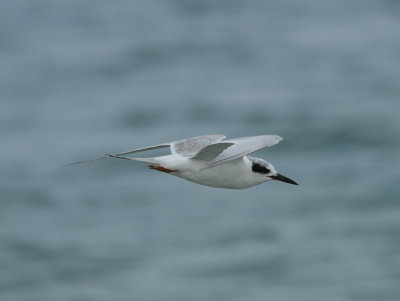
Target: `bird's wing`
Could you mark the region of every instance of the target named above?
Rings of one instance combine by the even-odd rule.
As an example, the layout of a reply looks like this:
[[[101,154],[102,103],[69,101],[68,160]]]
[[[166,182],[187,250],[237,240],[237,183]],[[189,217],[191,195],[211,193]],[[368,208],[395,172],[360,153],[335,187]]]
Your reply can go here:
[[[114,156],[122,156],[135,153],[140,152],[170,147],[172,154],[179,154],[186,157],[190,157],[193,153],[197,153],[201,149],[207,145],[217,142],[221,141],[226,137],[222,135],[206,135],[202,136],[185,139],[170,142],[138,149],[133,150],[117,154]]]
[[[210,167],[230,161],[231,161],[257,151],[263,148],[272,146],[278,143],[284,139],[279,136],[275,135],[264,135],[260,136],[256,136],[239,138],[227,140],[221,143],[214,144],[207,149],[206,149],[204,153],[207,154],[207,157],[211,157],[212,150],[215,149],[214,155],[217,155],[207,164],[206,168]],[[194,158],[198,155],[202,157],[202,149]],[[218,146],[218,144],[225,144],[222,146]]]
[[[174,154],[179,154],[185,157],[189,158],[194,156],[201,150],[208,145],[216,143],[221,141],[226,138],[224,135],[220,135],[208,135],[190,138],[176,141],[171,143],[171,152]]]
[[[223,135],[205,135],[207,136],[202,136],[164,143],[152,146],[132,150],[116,154],[108,155],[101,157],[72,163],[63,165],[65,167],[94,161],[112,157],[119,157],[135,153],[164,148],[170,148],[172,154],[179,154],[185,157],[190,157],[196,154],[200,150],[206,146],[213,143],[221,141],[226,137]]]
[[[126,158],[121,157],[123,156],[139,152],[141,152],[158,149],[171,147],[172,143],[173,142],[169,143],[166,143],[147,147],[128,151],[126,152],[110,155],[106,155],[102,157],[87,160],[70,163],[62,166],[65,167],[90,162],[103,159],[110,158],[110,157],[127,159],[130,157],[124,157]]]
[[[165,143],[157,145],[147,147],[143,148],[136,149],[121,153],[113,155],[116,156],[122,156],[131,154],[139,152],[141,152],[158,149],[171,147],[172,150],[172,146],[173,142],[168,142],[170,143]]]
[[[215,159],[223,152],[228,148],[234,145],[234,143],[230,142],[221,142],[219,143],[211,144],[206,146],[199,151],[199,152],[192,157],[190,158],[193,159],[207,161],[209,162],[214,160]]]

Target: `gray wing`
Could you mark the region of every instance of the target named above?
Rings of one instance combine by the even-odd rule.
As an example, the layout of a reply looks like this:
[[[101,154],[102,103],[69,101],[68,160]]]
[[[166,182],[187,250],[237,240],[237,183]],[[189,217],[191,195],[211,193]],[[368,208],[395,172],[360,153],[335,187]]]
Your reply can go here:
[[[167,143],[151,146],[143,148],[133,150],[117,154],[113,155],[116,156],[122,156],[139,152],[141,152],[158,149],[171,147],[171,146],[173,142],[168,142],[170,143]]]
[[[62,166],[64,167],[86,163],[98,160],[100,160],[112,157],[113,158],[129,159],[129,157],[122,157],[122,156],[131,154],[139,152],[141,152],[158,149],[171,147],[171,146],[173,142],[169,143],[166,143],[147,147],[128,151],[126,152],[110,155],[109,154],[105,155],[105,156],[87,160],[75,162],[64,165]]]
[[[226,138],[224,135],[207,135],[191,138],[176,141],[171,143],[171,152],[174,153],[179,154],[185,157],[189,158],[194,156],[201,150],[208,145],[216,143],[221,141]]]
[[[266,147],[272,146],[278,143],[284,139],[279,136],[275,135],[264,135],[260,136],[256,136],[239,138],[227,140],[222,143],[227,144],[233,144],[225,148],[216,148],[219,143],[215,144],[215,149],[214,158],[207,165],[207,167],[211,167],[220,164],[245,156],[249,154],[257,151]],[[201,151],[197,154],[200,155]]]
[[[234,145],[234,143],[230,142],[219,142],[221,143],[217,143],[208,145],[200,150],[195,156],[191,157],[191,159],[207,161],[212,161],[215,159],[223,152],[228,148]]]
[[[132,150],[120,153],[82,161],[80,161],[64,165],[64,167],[69,166],[100,160],[112,157],[120,158],[125,159],[121,157],[130,154],[169,147],[172,154],[179,154],[186,157],[190,157],[196,154],[200,150],[206,146],[213,143],[221,141],[226,137],[223,135],[205,135],[207,136],[202,136],[180,140],[161,144]]]
[[[221,141],[226,138],[224,135],[205,135],[201,136],[179,140],[148,147],[133,150],[122,153],[117,154],[114,156],[121,156],[145,151],[157,149],[170,147],[171,153],[174,154],[179,154],[186,157],[191,157],[207,145]]]

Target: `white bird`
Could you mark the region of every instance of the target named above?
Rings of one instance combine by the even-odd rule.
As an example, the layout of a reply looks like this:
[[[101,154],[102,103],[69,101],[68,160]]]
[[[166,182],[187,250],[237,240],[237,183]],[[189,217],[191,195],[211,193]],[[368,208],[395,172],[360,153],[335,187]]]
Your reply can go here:
[[[114,158],[141,161],[150,164],[150,168],[176,176],[203,185],[221,188],[238,189],[242,189],[254,186],[270,180],[277,180],[296,185],[299,185],[292,180],[278,173],[275,169],[273,165],[263,159],[251,157],[247,155],[264,148],[272,146],[284,139],[276,135],[266,135],[238,138],[226,140],[224,135],[205,135],[156,145],[129,151],[112,155],[107,154],[103,157],[72,163],[64,166],[68,166],[108,158]],[[134,153],[158,149],[162,148],[170,148],[172,154],[164,156],[145,158],[128,157],[126,156]]]

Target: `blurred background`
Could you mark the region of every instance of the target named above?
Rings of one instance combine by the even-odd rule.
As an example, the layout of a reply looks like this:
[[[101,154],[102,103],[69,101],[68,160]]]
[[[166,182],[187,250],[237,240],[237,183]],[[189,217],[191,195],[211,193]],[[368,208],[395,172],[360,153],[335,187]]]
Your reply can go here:
[[[286,1],[184,0],[109,1],[97,0],[3,0],[0,5],[0,150],[0,299],[37,301],[114,300],[400,300],[400,174],[399,170],[400,124],[400,2],[393,0]],[[219,133],[234,137],[277,133],[285,138],[281,144],[255,154],[275,164],[278,171],[300,183],[297,187],[279,182],[269,182],[250,189],[238,191],[205,187],[151,170],[137,161],[107,160],[61,169],[62,164],[197,135]]]

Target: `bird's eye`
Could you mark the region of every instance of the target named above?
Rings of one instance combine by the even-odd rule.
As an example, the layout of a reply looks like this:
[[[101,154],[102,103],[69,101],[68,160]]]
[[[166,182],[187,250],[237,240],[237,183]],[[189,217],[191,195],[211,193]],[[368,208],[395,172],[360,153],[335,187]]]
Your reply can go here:
[[[252,165],[252,171],[255,172],[263,174],[267,174],[271,172],[269,169],[261,165],[255,163],[255,164]]]

